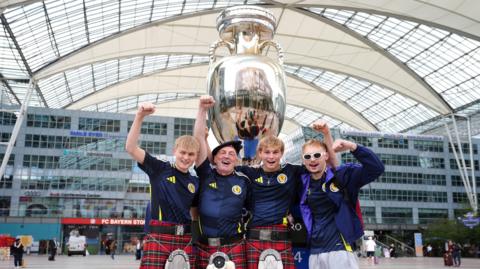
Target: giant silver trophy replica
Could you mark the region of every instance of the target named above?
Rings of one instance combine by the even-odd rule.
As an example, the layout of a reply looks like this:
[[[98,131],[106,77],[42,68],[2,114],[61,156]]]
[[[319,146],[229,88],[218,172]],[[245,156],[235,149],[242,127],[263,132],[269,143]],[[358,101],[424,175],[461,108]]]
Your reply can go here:
[[[276,24],[275,18],[269,10],[255,6],[235,6],[224,10],[217,18],[217,28],[221,39],[212,44],[209,51],[210,59],[210,67],[208,75],[208,92],[216,101],[215,105],[209,112],[209,117],[214,135],[220,143],[237,139],[244,141],[244,154],[247,159],[254,155],[258,140],[267,135],[278,135],[283,123],[286,104],[285,99],[286,82],[283,67],[283,52],[279,44],[272,40]],[[225,46],[231,54],[216,61],[215,52],[219,46]],[[279,58],[275,60],[263,55],[272,47],[276,49]]]

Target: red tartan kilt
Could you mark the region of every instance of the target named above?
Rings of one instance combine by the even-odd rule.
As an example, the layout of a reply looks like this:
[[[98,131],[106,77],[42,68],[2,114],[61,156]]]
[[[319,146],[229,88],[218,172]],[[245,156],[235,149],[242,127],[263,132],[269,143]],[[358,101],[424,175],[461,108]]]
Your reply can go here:
[[[184,235],[182,236],[166,234],[151,233],[144,237],[143,252],[143,256],[141,262],[140,269],[153,269],[164,268],[167,259],[172,251],[179,249],[184,250],[187,254],[189,258],[190,268],[195,268],[196,259],[194,251],[194,247],[191,243],[191,235]]]
[[[246,246],[246,254],[248,269],[257,269],[260,256],[261,252],[267,249],[273,249],[279,252],[281,255],[283,266],[284,269],[295,269],[294,259],[292,249],[292,245],[290,240],[261,241],[259,240],[247,239]],[[261,227],[257,227],[263,229],[267,228],[276,231],[286,232],[288,231],[286,227],[275,225],[276,226]]]
[[[239,242],[218,247],[213,247],[209,246],[199,243],[197,245],[197,269],[203,269],[207,267],[211,255],[216,252],[222,252],[228,255],[231,261],[235,262],[235,269],[246,269],[245,246],[245,240],[238,241]]]

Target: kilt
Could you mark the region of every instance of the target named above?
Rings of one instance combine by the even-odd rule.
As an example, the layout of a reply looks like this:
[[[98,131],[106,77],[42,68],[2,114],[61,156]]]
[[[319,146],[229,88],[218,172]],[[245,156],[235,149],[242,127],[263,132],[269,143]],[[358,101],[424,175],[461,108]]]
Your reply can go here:
[[[248,269],[257,269],[259,261],[260,255],[264,250],[269,249],[274,249],[280,253],[284,269],[295,269],[294,259],[292,249],[292,244],[290,240],[269,240],[267,241],[247,238],[246,247],[246,253],[247,263]],[[287,227],[282,225],[275,225],[271,226],[268,226],[251,228],[251,230],[255,230],[256,228],[263,229],[271,229],[272,231],[288,233]]]
[[[185,251],[189,258],[190,268],[195,268],[195,252],[194,247],[192,244],[192,238],[190,234],[186,235],[177,235],[154,233],[150,233],[144,237],[143,252],[144,254],[141,261],[140,269],[153,269],[164,268],[167,260],[171,252],[180,249]],[[165,224],[159,224],[163,226]]]
[[[220,246],[209,246],[201,243],[197,243],[197,268],[205,269],[208,265],[210,256],[214,253],[218,251],[219,252],[223,252],[228,255],[231,261],[235,262],[235,269],[246,269],[245,246],[245,241],[243,239],[237,242]]]

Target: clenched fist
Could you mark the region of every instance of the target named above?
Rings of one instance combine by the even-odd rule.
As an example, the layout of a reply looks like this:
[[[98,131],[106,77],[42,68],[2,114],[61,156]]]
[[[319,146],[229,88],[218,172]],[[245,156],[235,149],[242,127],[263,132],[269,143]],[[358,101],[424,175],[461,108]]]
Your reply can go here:
[[[311,127],[312,127],[312,129],[323,134],[328,134],[330,131],[327,122],[322,120],[318,120],[314,122]]]
[[[151,103],[143,103],[141,104],[140,104],[137,111],[137,115],[142,116],[144,116],[143,117],[154,113],[155,111],[155,105]]]
[[[357,147],[357,144],[353,142],[341,139],[336,139],[338,140],[335,140],[332,147],[334,151],[334,152],[338,153],[339,152],[343,152],[348,150],[353,151],[355,151]]]
[[[199,107],[202,109],[208,109],[214,106],[215,102],[214,98],[212,96],[206,95],[204,95],[200,97]]]

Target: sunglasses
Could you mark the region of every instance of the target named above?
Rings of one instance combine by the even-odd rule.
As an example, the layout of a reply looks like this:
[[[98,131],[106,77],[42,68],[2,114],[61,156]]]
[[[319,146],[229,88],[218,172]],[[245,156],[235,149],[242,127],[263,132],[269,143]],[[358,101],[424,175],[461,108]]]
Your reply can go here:
[[[314,159],[319,159],[323,154],[324,156],[325,152],[316,152],[318,153],[306,154],[303,155],[303,159],[307,160]]]

